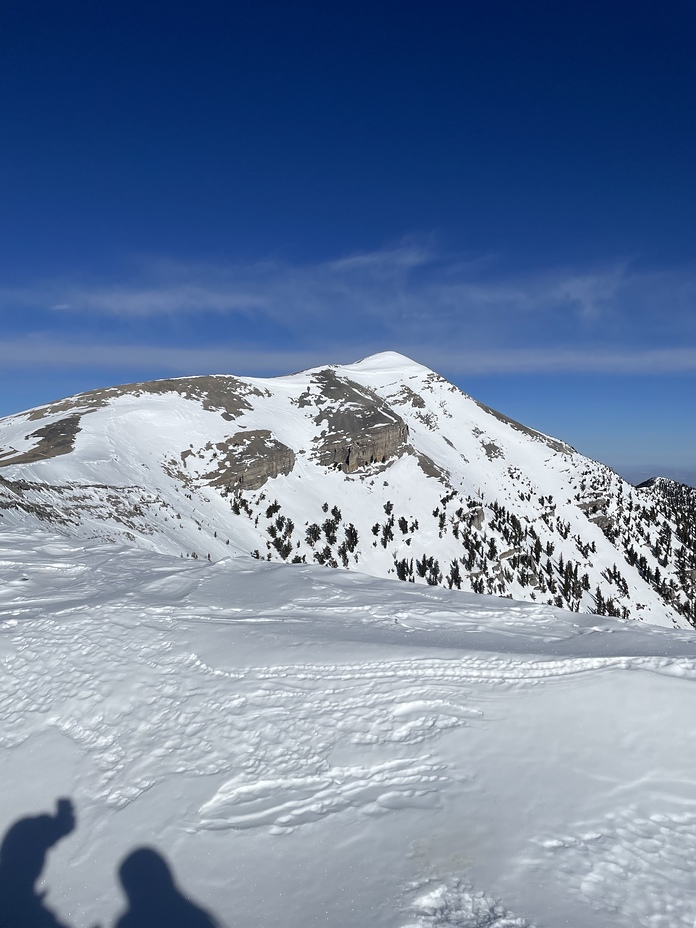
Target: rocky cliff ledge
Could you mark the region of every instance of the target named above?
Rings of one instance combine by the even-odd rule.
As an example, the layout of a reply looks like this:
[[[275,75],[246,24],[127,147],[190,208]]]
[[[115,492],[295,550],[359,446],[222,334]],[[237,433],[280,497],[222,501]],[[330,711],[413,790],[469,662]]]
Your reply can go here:
[[[251,430],[236,433],[230,438],[215,445],[218,453],[218,465],[215,470],[205,475],[205,479],[213,486],[233,489],[256,490],[263,486],[268,479],[291,473],[295,463],[295,454],[293,450],[275,439],[269,430]]]
[[[314,456],[322,465],[339,469],[346,473],[351,473],[363,467],[376,463],[383,463],[405,451],[408,441],[408,426],[383,400],[367,388],[338,377],[332,370],[328,369],[316,374],[314,380],[321,388],[321,394],[317,401],[324,403],[314,420],[322,429],[320,436],[315,440]]]

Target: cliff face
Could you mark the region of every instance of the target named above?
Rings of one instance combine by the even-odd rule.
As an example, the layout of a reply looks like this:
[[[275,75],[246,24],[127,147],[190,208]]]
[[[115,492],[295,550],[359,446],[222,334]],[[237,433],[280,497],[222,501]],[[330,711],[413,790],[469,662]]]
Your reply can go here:
[[[315,458],[322,465],[350,473],[375,463],[383,463],[405,452],[408,441],[409,429],[403,419],[372,391],[339,377],[331,369],[316,374],[314,380],[322,392],[317,396],[317,404],[326,403],[326,407],[319,410],[314,420],[321,429],[320,435],[315,441]]]
[[[376,414],[371,421],[346,415],[334,416],[330,430],[323,434],[317,445],[316,456],[319,463],[324,466],[333,467],[349,474],[361,468],[376,463],[384,463],[405,451],[408,438],[408,428],[402,421],[392,422],[384,421]]]
[[[295,455],[294,451],[274,438],[269,430],[260,429],[236,433],[229,440],[216,443],[218,467],[213,471],[205,475],[205,479],[214,487],[223,487],[231,489],[256,490],[263,486],[270,478],[290,474],[295,464]]]

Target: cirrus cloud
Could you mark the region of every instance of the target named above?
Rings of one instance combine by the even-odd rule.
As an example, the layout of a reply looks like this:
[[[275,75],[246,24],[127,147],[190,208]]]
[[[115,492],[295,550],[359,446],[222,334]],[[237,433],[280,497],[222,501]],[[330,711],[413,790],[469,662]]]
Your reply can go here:
[[[689,268],[649,271],[619,260],[600,268],[539,270],[522,274],[506,272],[500,261],[486,257],[467,260],[441,253],[430,243],[406,242],[394,247],[305,264],[269,259],[248,263],[198,264],[162,260],[145,263],[128,279],[100,281],[61,279],[0,291],[0,312],[7,323],[0,353],[3,365],[99,366],[181,371],[234,369],[241,373],[281,372],[333,360],[346,361],[380,350],[396,349],[450,373],[547,373],[577,371],[644,373],[693,370],[696,345],[696,272]]]

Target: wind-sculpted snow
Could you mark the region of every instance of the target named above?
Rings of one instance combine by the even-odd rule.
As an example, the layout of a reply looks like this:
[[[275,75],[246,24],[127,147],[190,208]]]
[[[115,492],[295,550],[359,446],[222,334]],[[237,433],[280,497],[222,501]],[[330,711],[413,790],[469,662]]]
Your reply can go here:
[[[576,826],[576,831],[540,841],[546,856],[539,865],[553,868],[570,892],[594,908],[600,921],[615,913],[622,913],[618,923],[653,928],[692,928],[694,921],[694,848],[696,844],[696,810],[688,796],[683,795],[685,784],[671,784],[676,795],[671,809],[652,814],[638,803],[619,807],[599,819]],[[669,869],[672,892],[666,893],[662,885],[662,874],[666,864]]]
[[[201,810],[203,827],[220,829],[227,827],[241,829],[269,826],[272,834],[285,834],[302,825],[315,822],[327,816],[348,809],[358,809],[366,814],[378,815],[406,808],[432,808],[438,804],[437,787],[446,778],[439,775],[441,769],[426,757],[396,760],[370,767],[329,767],[320,775],[259,780],[252,783],[234,780],[224,784],[218,792]]]
[[[67,926],[111,925],[124,906],[116,873],[137,848],[151,847],[173,868],[182,889],[226,926],[364,925],[380,928],[597,928],[691,928],[696,917],[696,877],[691,859],[696,828],[693,770],[696,759],[696,641],[692,633],[573,613],[540,605],[376,579],[354,572],[232,558],[214,563],[161,555],[114,544],[78,543],[51,534],[0,532],[0,764],[3,774],[0,813],[2,834],[21,817],[52,811],[57,797],[72,797],[78,824],[48,855],[45,902]]]

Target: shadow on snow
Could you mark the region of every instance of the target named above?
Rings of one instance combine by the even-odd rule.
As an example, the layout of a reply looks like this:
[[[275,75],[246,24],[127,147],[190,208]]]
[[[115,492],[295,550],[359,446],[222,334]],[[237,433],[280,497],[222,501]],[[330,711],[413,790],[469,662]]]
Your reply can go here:
[[[55,813],[21,818],[8,829],[0,846],[0,928],[67,928],[44,903],[45,893],[37,892],[36,885],[44,868],[48,851],[73,831],[77,825],[72,801],[64,798],[57,801]],[[213,917],[192,902],[178,889],[171,870],[162,855],[152,848],[142,847],[131,852],[120,864],[119,877],[129,906],[116,923],[116,928],[199,928],[217,928],[218,924]]]

